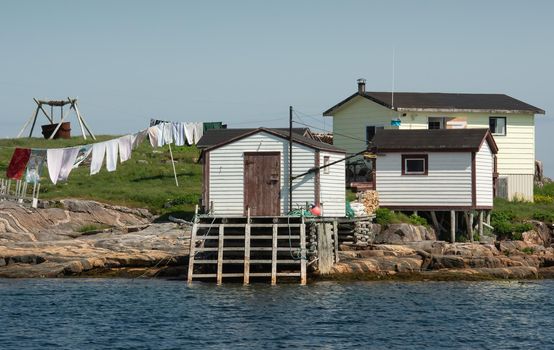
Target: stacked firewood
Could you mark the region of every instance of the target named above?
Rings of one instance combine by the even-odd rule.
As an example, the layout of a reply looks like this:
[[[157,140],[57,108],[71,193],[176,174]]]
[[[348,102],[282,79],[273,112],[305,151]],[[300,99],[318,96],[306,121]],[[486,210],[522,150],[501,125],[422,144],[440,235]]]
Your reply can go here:
[[[376,210],[379,206],[379,199],[378,192],[374,190],[368,190],[366,191],[361,193],[360,198],[361,203],[364,205],[367,215],[370,215],[374,214]]]

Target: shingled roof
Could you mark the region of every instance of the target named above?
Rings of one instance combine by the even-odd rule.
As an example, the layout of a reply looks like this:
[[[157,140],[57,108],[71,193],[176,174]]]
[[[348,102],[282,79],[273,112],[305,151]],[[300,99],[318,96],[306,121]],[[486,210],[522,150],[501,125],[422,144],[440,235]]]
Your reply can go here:
[[[437,152],[446,151],[462,151],[475,152],[479,150],[483,142],[487,141],[493,153],[498,153],[498,148],[491,134],[488,129],[442,129],[430,130],[426,129],[416,130],[387,129],[377,131],[372,144],[374,152],[401,152],[433,151]]]
[[[409,92],[394,92],[394,109],[400,111],[427,111],[448,112],[459,111],[476,112],[499,113],[522,113],[545,114],[544,110],[504,94],[485,94],[463,93],[431,93]],[[349,101],[358,96],[364,97],[387,108],[392,109],[393,107],[391,92],[364,92],[362,93],[356,93],[324,112],[323,115],[330,116],[340,107]]]
[[[256,128],[231,128],[227,129],[213,129],[207,130],[197,144],[197,147],[202,149],[207,148],[228,140],[242,135],[248,132],[256,130]],[[311,138],[311,133],[309,128],[292,128],[293,133],[307,137]],[[273,128],[270,130],[274,130],[280,132],[288,132],[288,128]]]
[[[289,129],[285,128],[265,128],[261,127],[256,129],[215,129],[206,131],[203,136],[196,145],[204,151],[208,151],[222,146],[259,132],[266,132],[285,139],[288,139],[289,135]],[[307,130],[309,135],[309,129],[303,128],[293,128],[293,142],[307,146],[314,149],[345,153],[345,151],[327,143],[321,142],[305,136]]]

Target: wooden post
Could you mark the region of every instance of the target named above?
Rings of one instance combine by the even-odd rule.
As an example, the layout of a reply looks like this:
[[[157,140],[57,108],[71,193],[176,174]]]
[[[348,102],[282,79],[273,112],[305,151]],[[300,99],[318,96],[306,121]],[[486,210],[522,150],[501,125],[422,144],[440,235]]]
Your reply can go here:
[[[487,211],[486,218],[486,222],[489,226],[490,225],[491,219],[491,211],[489,211],[491,210]]]
[[[456,224],[456,212],[453,210],[451,210],[450,230],[451,236],[451,242],[453,243],[455,242]]]
[[[170,155],[171,161],[174,174],[175,182],[177,187],[179,187],[179,184],[176,172],[175,162],[174,161],[171,145],[169,142],[168,144]]]
[[[251,237],[250,214],[250,207],[247,210],[247,219],[245,227],[245,233],[244,252],[244,256],[243,277],[243,281],[244,285],[249,284],[250,270],[250,251]]]
[[[470,237],[469,237],[471,242],[475,241],[474,240],[473,224],[474,220],[474,213],[472,212],[471,211],[469,215],[469,219],[468,232]]]
[[[483,210],[479,211],[479,220],[478,229],[480,237],[481,238],[483,234]]]
[[[306,241],[305,224],[304,217],[301,218],[300,232],[301,260],[301,285],[306,285],[307,283],[306,268]]]
[[[335,263],[338,263],[339,261],[339,246],[338,227],[338,221],[336,220],[333,221],[334,242],[335,259]]]
[[[93,133],[92,133],[85,120],[82,116],[80,112],[79,112],[77,100],[74,100],[74,108],[77,114],[77,115],[81,120],[84,126],[89,134],[93,140],[96,140],[96,138]]]
[[[198,211],[198,205],[196,205],[195,208],[195,214],[193,220],[193,224],[190,243],[189,252],[189,261],[188,276],[187,280],[189,284],[192,283],[193,277],[194,264],[195,252],[196,237],[198,225],[198,221],[197,217]]]
[[[219,227],[219,232],[218,249],[217,270],[217,274],[216,276],[218,285],[222,284],[223,262],[223,257],[224,235],[224,226],[225,226],[222,222]]]
[[[278,232],[278,228],[277,224],[273,224],[272,241],[272,246],[271,279],[271,283],[272,285],[276,285],[277,281],[277,252],[278,238],[277,240]]]
[[[38,107],[37,108],[29,120],[25,123],[23,127],[17,136],[17,138],[21,137],[21,136],[28,125],[32,120],[33,122],[33,129],[34,127],[39,110]],[[31,137],[32,133],[32,128],[30,133],[29,137]]]

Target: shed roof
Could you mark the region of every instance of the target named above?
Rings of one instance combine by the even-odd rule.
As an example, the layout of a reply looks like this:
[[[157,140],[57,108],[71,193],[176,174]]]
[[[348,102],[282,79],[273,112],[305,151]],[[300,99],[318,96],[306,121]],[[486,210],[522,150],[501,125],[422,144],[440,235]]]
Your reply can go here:
[[[199,142],[199,145],[206,145],[217,139],[217,143],[206,146],[203,147],[203,151],[210,151],[248,136],[261,132],[265,132],[288,140],[289,134],[288,129],[273,129],[261,127],[256,129],[228,129],[208,130],[204,135]],[[318,141],[305,136],[293,130],[293,142],[315,149],[341,153],[346,153],[345,151],[332,145]],[[205,136],[209,138],[205,141],[203,141]],[[232,130],[241,130],[239,133]],[[222,132],[223,130],[227,130],[227,132]],[[216,131],[218,135],[214,135]],[[299,128],[296,129],[298,132]]]
[[[493,153],[498,153],[498,148],[489,130],[490,129],[448,129],[430,130],[426,129],[418,130],[410,130],[389,129],[385,130],[378,130],[373,140],[373,147],[375,152],[429,151],[433,151],[437,152],[446,151],[466,151],[471,152],[479,150],[483,142],[487,141]]]
[[[203,136],[197,144],[197,147],[201,149],[211,147],[220,143],[239,136],[252,131],[257,130],[257,128],[227,128],[225,129],[211,129],[204,132]],[[298,134],[304,136],[311,135],[311,132],[309,128],[293,128],[292,130],[294,134]],[[288,135],[288,128],[274,128],[270,129],[279,132],[286,132]]]
[[[453,93],[434,93],[412,92],[394,92],[394,107],[393,105],[391,92],[365,92],[354,94],[324,112],[323,115],[328,116],[332,115],[340,107],[349,101],[358,96],[366,98],[387,108],[402,111],[430,111],[447,112],[457,111],[480,112],[505,113],[522,113],[545,114],[544,110],[504,94]]]

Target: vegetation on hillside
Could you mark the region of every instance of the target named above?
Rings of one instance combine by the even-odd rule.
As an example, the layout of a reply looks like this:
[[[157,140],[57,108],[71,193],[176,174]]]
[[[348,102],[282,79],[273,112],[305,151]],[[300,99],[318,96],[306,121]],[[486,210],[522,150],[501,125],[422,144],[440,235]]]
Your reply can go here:
[[[54,199],[73,198],[88,199],[132,207],[139,207],[146,208],[157,214],[164,215],[171,214],[175,216],[188,217],[200,199],[201,193],[201,166],[197,162],[199,155],[199,150],[194,146],[172,147],[179,184],[176,188],[168,147],[158,148],[152,148],[146,139],[132,154],[132,158],[124,163],[119,163],[116,172],[109,172],[104,168],[96,175],[90,175],[90,167],[86,163],[72,171],[67,182],[63,182],[53,185],[48,176],[48,170],[44,168],[41,186],[40,199]],[[67,140],[46,140],[39,138],[4,139],[0,141],[0,176],[4,177],[13,152],[13,147],[38,148],[50,148],[67,147],[107,140],[118,136],[103,135],[97,137],[97,141],[90,140],[84,141],[80,136]]]

